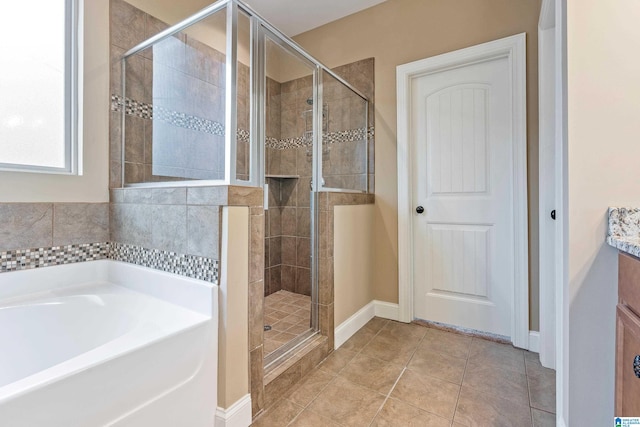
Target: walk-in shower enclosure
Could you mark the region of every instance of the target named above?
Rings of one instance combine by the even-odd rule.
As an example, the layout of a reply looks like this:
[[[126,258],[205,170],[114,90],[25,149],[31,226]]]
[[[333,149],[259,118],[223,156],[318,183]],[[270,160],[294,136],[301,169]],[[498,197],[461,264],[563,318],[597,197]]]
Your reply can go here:
[[[146,28],[149,38],[124,53],[121,64],[121,93],[113,101],[121,113],[122,139],[122,182],[125,187],[207,186],[224,185],[263,187],[265,191],[265,297],[281,291],[307,297],[281,297],[274,305],[295,310],[295,304],[307,304],[308,322],[302,309],[284,319],[269,308],[265,313],[265,364],[272,363],[298,344],[318,331],[318,205],[318,192],[365,192],[369,190],[368,101],[365,96],[310,55],[239,0],[221,0],[179,23],[167,28]],[[289,329],[268,332],[278,322]]]
[[[124,97],[116,100],[123,114],[122,183],[126,186],[148,186],[162,181],[163,186],[206,185],[238,185],[263,186],[267,174],[265,147],[282,148],[288,144],[306,148],[312,162],[313,191],[368,191],[367,160],[368,101],[364,95],[314,58],[262,18],[248,6],[237,0],[220,0],[183,21],[160,32],[123,54],[121,81]],[[269,116],[267,86],[269,80],[289,81],[309,76],[309,96],[300,101],[305,111],[296,120],[297,135],[278,139],[266,134],[277,123]],[[331,146],[346,141],[362,141],[363,145],[343,161],[345,167],[341,171],[322,162]],[[129,117],[152,118],[152,126],[138,128]],[[291,62],[286,56],[298,59]]]

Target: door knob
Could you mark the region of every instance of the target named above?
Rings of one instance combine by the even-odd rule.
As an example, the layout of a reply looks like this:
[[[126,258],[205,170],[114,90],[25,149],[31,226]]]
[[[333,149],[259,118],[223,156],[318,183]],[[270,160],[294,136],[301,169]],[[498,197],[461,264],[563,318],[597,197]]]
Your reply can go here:
[[[425,210],[423,206],[419,206],[416,208],[416,212],[419,214],[420,214],[424,213],[424,209]]]

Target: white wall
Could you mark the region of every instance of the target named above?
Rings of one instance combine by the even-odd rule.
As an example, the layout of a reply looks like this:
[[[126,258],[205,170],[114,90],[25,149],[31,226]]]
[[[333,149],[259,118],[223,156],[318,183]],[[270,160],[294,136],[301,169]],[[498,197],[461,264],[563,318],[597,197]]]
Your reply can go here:
[[[373,245],[374,205],[351,205],[349,206],[335,206],[334,211],[334,295],[335,307],[334,311],[335,325],[338,326],[373,300],[373,292],[371,284],[373,280]]]
[[[567,0],[568,186],[568,213],[569,232],[568,251],[569,343],[568,366],[569,413],[568,426],[604,426],[613,424],[614,406],[615,307],[617,300],[617,266],[616,251],[605,244],[607,206],[640,206],[640,55],[640,2],[633,0],[608,1],[596,0]]]

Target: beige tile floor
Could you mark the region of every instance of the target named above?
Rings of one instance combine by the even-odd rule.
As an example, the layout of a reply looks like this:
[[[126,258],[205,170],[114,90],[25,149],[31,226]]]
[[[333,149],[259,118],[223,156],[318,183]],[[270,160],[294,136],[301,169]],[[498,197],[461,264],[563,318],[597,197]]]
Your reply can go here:
[[[538,355],[506,345],[411,324],[405,324],[374,318],[254,422],[253,426],[406,426],[437,427],[441,426],[542,427],[555,426],[555,371],[540,366]]]
[[[264,336],[264,347],[265,355],[270,353],[276,350],[283,345],[300,334],[310,329],[310,319],[311,301],[309,296],[301,295],[283,290],[281,290],[265,297],[265,323],[273,328],[269,331],[265,331]]]

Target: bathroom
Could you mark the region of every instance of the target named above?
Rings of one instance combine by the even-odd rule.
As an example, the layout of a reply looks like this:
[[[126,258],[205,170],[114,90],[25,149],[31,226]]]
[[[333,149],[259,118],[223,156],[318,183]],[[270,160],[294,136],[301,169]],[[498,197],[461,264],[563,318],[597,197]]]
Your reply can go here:
[[[346,5],[335,1],[325,17],[281,1],[268,7],[262,1],[198,0],[182,3],[142,0],[67,0],[81,19],[82,43],[76,52],[82,75],[74,81],[83,102],[69,112],[78,133],[64,156],[62,168],[12,166],[0,158],[0,265],[0,329],[10,340],[17,329],[3,326],[2,310],[29,294],[63,306],[73,289],[105,283],[150,297],[132,304],[124,318],[138,319],[134,311],[150,310],[146,321],[162,323],[154,315],[175,306],[183,321],[165,328],[183,328],[179,334],[161,339],[194,340],[181,372],[159,378],[155,397],[138,395],[135,405],[120,404],[86,419],[95,425],[172,425],[167,413],[199,395],[189,425],[250,425],[384,425],[400,415],[443,425],[499,422],[479,404],[478,390],[495,398],[496,406],[524,425],[556,425],[556,366],[543,357],[547,321],[541,226],[548,216],[542,202],[542,155],[538,156],[538,37],[540,10],[547,0],[507,6],[496,0],[484,0],[464,10],[432,0],[419,5],[402,0],[369,0]],[[403,217],[402,174],[418,169],[402,161],[401,71],[407,63],[526,33],[523,147],[524,223],[514,223],[526,233],[525,251],[514,251],[529,269],[524,269],[519,331],[496,334],[498,343],[488,344],[479,328],[442,329],[438,318],[419,325],[421,317],[402,307],[414,303],[402,286],[406,255],[402,227],[422,214],[414,207]],[[0,420],[53,397],[56,387],[66,387],[43,374],[67,378],[54,358],[36,377],[7,377],[0,387]],[[97,364],[85,358],[96,343],[74,355],[75,373]],[[158,344],[150,334],[138,348],[142,359]],[[95,292],[108,306],[117,292],[106,285]],[[18,121],[0,116],[8,139]],[[137,334],[118,319],[115,334]],[[467,368],[472,356],[484,366],[476,373]],[[158,365],[180,357],[166,350]],[[159,287],[127,282],[128,277],[138,277]],[[467,31],[450,29],[456,15]],[[100,319],[91,317],[85,324],[101,329]],[[33,387],[33,394],[18,392],[18,386]],[[78,390],[57,394],[62,402]],[[467,252],[468,229],[460,245]],[[473,26],[480,15],[488,25]],[[418,18],[429,16],[424,29]],[[114,347],[112,340],[97,348]],[[90,380],[79,376],[68,383]]]

